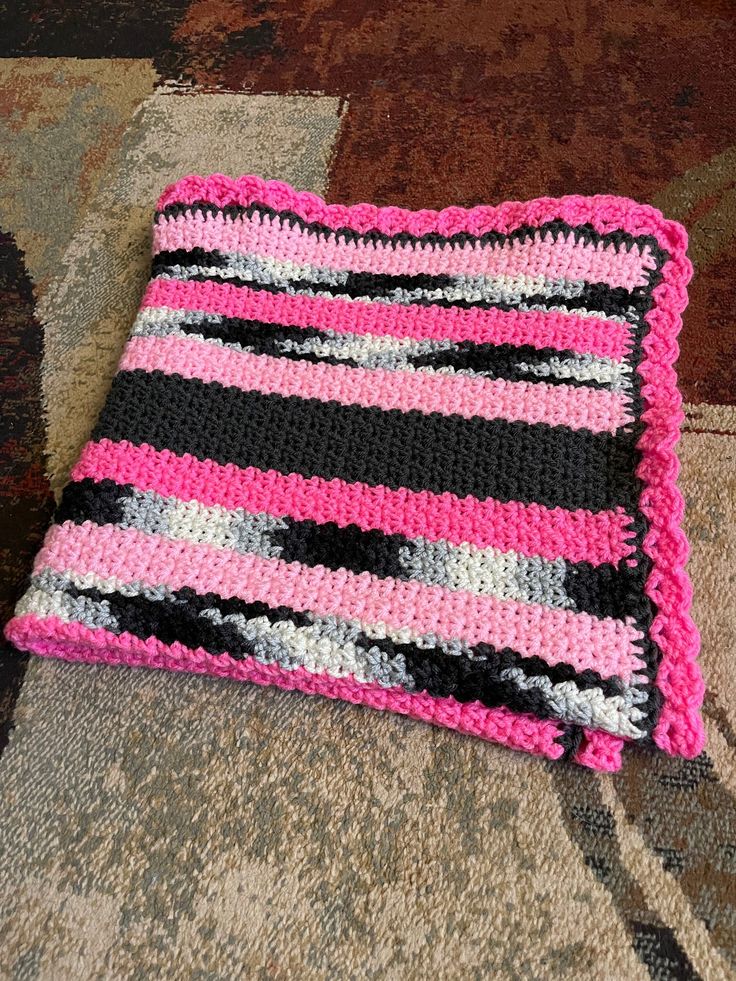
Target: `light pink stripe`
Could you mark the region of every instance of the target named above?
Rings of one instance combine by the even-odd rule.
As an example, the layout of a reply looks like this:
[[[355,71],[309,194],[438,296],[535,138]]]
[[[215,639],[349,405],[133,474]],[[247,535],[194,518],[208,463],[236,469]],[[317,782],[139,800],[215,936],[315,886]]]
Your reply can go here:
[[[170,337],[132,337],[128,343],[120,364],[122,370],[156,370],[248,390],[351,404],[429,413],[457,414],[466,418],[478,417],[540,423],[614,434],[619,427],[634,419],[626,410],[627,399],[622,393],[564,385],[552,386],[544,383],[514,382],[416,372],[376,370],[284,359],[238,351],[192,338]]]
[[[224,283],[154,279],[148,285],[142,303],[142,308],[163,306],[296,326],[333,330],[337,332],[459,341],[468,340],[478,343],[527,345],[588,353],[620,360],[625,356],[629,343],[629,329],[624,323],[555,312],[527,311],[471,308],[466,309],[413,305],[406,306],[277,293]]]
[[[226,465],[188,455],[177,456],[169,450],[104,439],[86,444],[71,479],[108,479],[165,495],[233,509],[238,508],[322,523],[333,522],[343,527],[354,523],[365,531],[373,529],[414,538],[421,537],[458,544],[469,542],[483,548],[491,547],[549,559],[562,558],[572,562],[616,563],[632,554],[630,519],[623,510],[595,512],[545,508],[541,505],[457,497],[451,493],[437,494],[334,480]]]
[[[238,553],[204,544],[170,539],[116,526],[66,522],[51,528],[33,567],[37,573],[47,567],[57,571],[88,572],[129,582],[141,580],[150,586],[165,584],[174,589],[189,587],[201,593],[212,591],[223,597],[237,596],[248,602],[261,602],[371,623],[384,623],[394,629],[410,628],[413,633],[432,634],[448,639],[461,638],[471,644],[488,643],[500,648],[509,647],[526,657],[539,656],[549,664],[569,663],[578,671],[594,669],[606,677],[618,676],[627,681],[644,666],[634,643],[643,636],[633,626],[614,619],[598,619],[590,615],[431,586],[413,581],[382,579],[368,573],[356,574],[345,569],[335,570]]]
[[[502,246],[470,244],[460,247],[363,241],[359,243],[311,234],[300,227],[259,215],[232,217],[195,212],[168,218],[161,216],[154,225],[153,251],[201,248],[241,254],[253,253],[295,263],[335,269],[407,275],[421,273],[430,274],[543,277],[553,280],[597,282],[628,289],[648,285],[645,271],[654,268],[655,261],[648,246],[641,255],[637,245],[630,251],[575,241],[572,235],[565,241],[554,241],[550,232],[543,240],[539,232],[531,239],[506,241]]]
[[[350,678],[334,678],[325,674],[313,674],[302,668],[286,670],[275,665],[263,665],[251,658],[240,661],[214,656],[199,648],[193,650],[177,642],[167,646],[154,636],[145,640],[126,633],[119,636],[102,629],[92,629],[76,623],[68,623],[56,617],[42,618],[29,614],[11,620],[6,629],[6,636],[17,648],[45,656],[59,657],[72,661],[140,666],[213,675],[301,691],[395,712],[521,750],[557,759],[565,752],[557,740],[564,732],[563,724],[514,713],[503,707],[489,709],[478,702],[461,704],[451,697],[439,698],[424,693],[410,694],[399,688],[384,689],[374,684],[362,684]]]

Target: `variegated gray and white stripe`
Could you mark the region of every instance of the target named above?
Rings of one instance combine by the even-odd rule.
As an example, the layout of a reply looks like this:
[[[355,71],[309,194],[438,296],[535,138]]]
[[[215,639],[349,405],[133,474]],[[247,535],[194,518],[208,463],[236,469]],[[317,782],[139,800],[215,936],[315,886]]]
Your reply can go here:
[[[208,506],[195,501],[183,501],[173,497],[163,497],[154,492],[134,490],[131,496],[121,496],[122,519],[119,526],[169,538],[199,543],[232,550],[243,554],[252,553],[265,558],[278,558],[282,550],[272,542],[270,535],[276,530],[288,528],[286,521],[264,513],[252,514],[241,509],[232,511],[218,505]]]
[[[285,670],[296,669],[390,687],[400,686],[409,693],[419,690],[401,650],[388,652],[369,641],[389,638],[399,643],[416,643],[418,638],[386,629],[384,625],[305,613],[306,623],[298,623],[286,616],[275,620],[263,615],[249,617],[241,613],[223,613],[215,604],[200,611],[199,616],[216,626],[228,626],[241,636],[253,658],[264,665],[276,665]],[[634,685],[623,687],[619,694],[606,694],[598,686],[578,688],[574,680],[556,683],[545,674],[528,674],[519,666],[500,670],[499,679],[512,684],[521,691],[535,690],[542,694],[552,714],[563,721],[595,727],[625,738],[637,739],[645,735],[638,723],[646,719],[645,705],[649,693]],[[94,588],[102,592],[122,592],[119,581],[86,574],[62,574],[49,570],[44,570],[35,576],[19,607],[20,613],[32,613],[39,616],[54,616],[65,622],[120,632],[119,621],[111,614],[109,601],[71,595],[66,590],[72,585],[82,588]],[[124,596],[140,595],[152,602],[164,602],[173,598],[167,587],[146,587],[125,583]],[[438,645],[434,637],[420,637],[424,649],[440,648],[448,656],[468,656],[468,651],[450,644]]]
[[[442,276],[451,281],[447,286],[432,289],[424,288],[390,291],[396,302],[414,302],[418,299],[443,299],[449,302],[464,300],[469,302],[518,303],[526,296],[576,298],[582,295],[586,285],[585,280],[550,279],[543,276],[462,274]],[[184,280],[196,276],[229,278],[282,287],[286,290],[295,282],[329,286],[345,286],[354,274],[352,270],[303,264],[257,254],[220,253],[223,263],[210,265],[196,263],[167,265],[159,277]]]
[[[126,581],[117,577],[102,577],[91,571],[83,573],[70,570],[61,573],[46,567],[31,577],[30,586],[50,593],[68,590],[70,586],[80,589],[97,589],[102,593],[118,593],[126,597],[141,597],[152,602],[171,601],[176,593],[170,586],[163,584],[151,586],[139,580]]]
[[[501,552],[491,548],[483,549],[471,544],[452,545],[445,541],[432,541],[425,539],[413,539],[399,549],[399,560],[406,578],[455,590],[461,590],[558,608],[574,608],[573,601],[565,594],[565,581],[566,567],[563,559],[550,560],[539,557],[527,557],[515,552]]]
[[[302,340],[286,339],[277,346],[285,353],[306,354],[355,362],[362,368],[392,370],[427,370],[431,373],[437,370],[426,365],[418,369],[412,364],[412,359],[451,350],[456,346],[449,340],[419,340],[367,334],[338,333],[332,330],[324,330],[321,337],[306,337]]]
[[[329,616],[320,616],[307,612],[303,615],[311,622],[325,624],[336,635],[345,630],[352,635],[361,634],[370,640],[381,641],[389,640],[396,644],[411,644],[422,650],[440,650],[449,656],[465,656],[471,659],[484,660],[465,641],[440,637],[433,633],[424,634],[415,632],[409,627],[393,628],[382,622],[370,622],[357,619],[346,619]],[[79,573],[71,570],[61,573],[46,567],[31,577],[30,589],[49,594],[63,592],[72,587],[79,589],[95,589],[104,594],[118,593],[126,597],[140,596],[152,602],[173,601],[176,592],[164,584],[155,585],[145,584],[139,580],[127,582],[117,577],[104,577],[92,572]],[[29,608],[24,612],[36,612]]]
[[[375,645],[367,646],[358,642],[360,631],[348,622],[329,621],[316,618],[308,626],[300,626],[289,620],[272,621],[266,616],[248,618],[242,614],[223,614],[214,606],[203,611],[201,615],[218,626],[227,624],[234,628],[251,647],[256,660],[264,664],[275,664],[287,670],[302,668],[313,673],[325,673],[338,678],[351,677],[362,683],[376,683],[386,687],[400,686],[409,691],[414,690],[413,680],[407,670],[402,654],[389,655]]]
[[[561,609],[574,609],[575,605],[565,592],[566,565],[563,559],[552,560],[489,548],[481,548],[469,543],[454,545],[447,542],[418,538],[405,540],[398,550],[398,561],[404,578],[432,585]],[[279,543],[278,531],[286,531],[295,522],[263,513],[253,514],[241,509],[230,510],[218,505],[205,505],[195,501],[183,501],[175,497],[164,497],[154,492],[135,489],[118,499],[122,513],[119,526],[175,539],[207,544],[241,553],[252,553],[268,559],[282,557],[283,547]]]
[[[419,371],[431,373],[448,372],[446,368],[436,369],[426,365],[416,369],[412,362],[413,358],[451,350],[457,346],[450,340],[419,340],[378,335],[346,333],[339,333],[330,329],[322,329],[319,337],[305,336],[303,340],[288,338],[276,342],[277,351],[287,354],[306,355],[348,361],[367,369]],[[222,347],[245,352],[252,351],[252,346],[223,340],[180,329],[182,323],[194,325],[204,322],[200,320],[151,319],[138,316],[132,332],[134,336],[183,337]],[[467,372],[479,376],[478,372]]]
[[[340,293],[342,300],[407,305],[423,301],[509,304],[522,310],[554,310],[563,314],[580,313],[580,309],[569,309],[562,304],[548,305],[524,302],[526,297],[559,297],[563,299],[579,299],[586,287],[586,282],[508,275],[490,276],[457,274],[449,277],[451,285],[440,287],[395,288],[380,295],[369,293],[354,295]],[[334,298],[334,292],[320,287],[341,287],[349,281],[351,271],[300,265],[271,258],[251,256],[226,256],[224,265],[178,264],[166,265],[166,271],[158,272],[156,278],[185,281],[195,277],[230,279],[277,287],[287,294]],[[635,323],[639,315],[633,306],[620,314],[604,313],[604,319]],[[586,317],[601,312],[585,310]]]
[[[419,340],[415,338],[338,332],[331,329],[321,329],[318,337],[305,335],[303,339],[286,339],[277,343],[277,348],[285,353],[310,354],[357,362],[361,367],[414,370],[410,359],[455,349],[457,344],[449,340]],[[224,317],[204,313],[160,307],[143,309],[137,316],[132,331],[133,336],[179,336],[197,339],[211,344],[249,352],[249,346],[182,330],[181,326],[215,325],[222,323]]]
[[[605,385],[615,391],[630,391],[632,387],[632,368],[630,363],[585,353],[587,354],[554,355],[537,364],[529,364],[519,360],[516,365],[517,370],[525,372],[542,380],[549,377],[574,380],[580,382],[594,382]]]
[[[109,603],[105,600],[98,602],[84,596],[74,597],[62,589],[48,588],[42,585],[36,580],[22,596],[16,607],[17,615],[33,614],[40,617],[56,617],[64,622],[76,622],[92,629],[103,628],[116,633],[119,629],[118,621],[111,613]]]
[[[492,376],[494,372],[449,366],[414,365],[413,360],[428,355],[461,349],[459,343],[448,340],[421,340],[383,335],[360,334],[323,329],[318,337],[306,335],[303,339],[285,338],[275,342],[276,350],[288,355],[307,355],[345,361],[366,369],[417,371],[433,374],[454,374],[481,378]],[[543,382],[548,378],[572,381],[583,384],[590,382],[605,385],[615,391],[630,391],[632,387],[632,367],[626,362],[590,354],[553,354],[534,364],[525,363],[522,356],[515,366],[517,370],[529,375],[529,380]],[[216,346],[247,352],[253,350],[250,346],[206,336],[206,325],[223,323],[223,316],[159,307],[143,309],[137,316],[132,331],[133,336],[185,337]],[[204,333],[193,333],[180,328],[202,325]]]
[[[642,737],[641,727],[637,724],[646,719],[647,712],[639,707],[647,702],[650,693],[640,688],[629,687],[620,695],[607,695],[599,688],[580,689],[573,681],[555,683],[546,675],[526,675],[521,668],[510,668],[500,672],[501,680],[512,681],[515,686],[524,691],[537,690],[544,694],[548,704],[556,716],[570,722],[603,730],[625,738],[637,739]]]

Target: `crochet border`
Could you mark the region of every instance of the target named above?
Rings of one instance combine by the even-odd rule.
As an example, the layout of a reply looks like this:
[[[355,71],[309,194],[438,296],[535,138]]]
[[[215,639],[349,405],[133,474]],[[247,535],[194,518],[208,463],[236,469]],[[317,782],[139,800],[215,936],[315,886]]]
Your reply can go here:
[[[685,567],[689,549],[681,524],[685,503],[677,484],[680,463],[675,450],[684,416],[674,366],[680,350],[677,341],[687,300],[686,288],[692,276],[692,266],[687,256],[687,232],[681,224],[665,218],[659,210],[625,197],[609,195],[548,197],[519,202],[417,211],[362,203],[353,205],[327,204],[322,197],[307,191],[298,191],[286,182],[245,175],[235,179],[219,174],[186,176],[168,186],[158,200],[158,211],[173,204],[213,203],[221,207],[259,203],[279,211],[291,211],[307,222],[319,222],[337,230],[345,226],[362,233],[377,231],[387,235],[407,233],[418,236],[434,233],[446,236],[462,233],[481,235],[490,231],[509,233],[521,227],[559,220],[575,225],[588,225],[601,235],[621,230],[633,236],[653,237],[668,257],[661,270],[661,280],[652,292],[653,306],[645,316],[649,329],[642,345],[644,357],[638,368],[642,383],[644,429],[638,445],[642,457],[636,474],[644,482],[639,506],[650,523],[642,548],[652,562],[644,591],[657,608],[649,633],[662,654],[655,681],[665,700],[652,738],[666,752],[692,758],[702,750],[706,738],[700,710],[705,689],[698,661],[699,635],[691,616],[692,586]],[[621,741],[611,737],[584,741],[576,756],[604,753],[609,769]]]

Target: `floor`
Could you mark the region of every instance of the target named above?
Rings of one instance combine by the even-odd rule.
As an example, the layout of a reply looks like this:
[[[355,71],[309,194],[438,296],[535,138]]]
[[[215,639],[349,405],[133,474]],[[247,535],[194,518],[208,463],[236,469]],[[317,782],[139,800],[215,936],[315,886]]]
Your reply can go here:
[[[418,0],[400,4],[314,0],[182,0],[60,3],[0,1],[0,309],[0,388],[6,408],[0,426],[0,616],[8,618],[67,473],[98,412],[145,282],[151,210],[161,187],[186,172],[261,173],[348,203],[364,200],[417,208],[604,191],[646,200],[687,225],[694,270],[678,368],[687,409],[680,451],[696,623],[702,632],[708,750],[693,762],[633,752],[613,777],[557,767],[414,722],[291,694],[218,681],[27,660],[5,646],[0,655],[0,864],[9,871],[0,884],[0,976],[18,978],[256,978],[729,978],[736,974],[736,683],[734,679],[736,551],[736,11],[730,0],[530,3]]]

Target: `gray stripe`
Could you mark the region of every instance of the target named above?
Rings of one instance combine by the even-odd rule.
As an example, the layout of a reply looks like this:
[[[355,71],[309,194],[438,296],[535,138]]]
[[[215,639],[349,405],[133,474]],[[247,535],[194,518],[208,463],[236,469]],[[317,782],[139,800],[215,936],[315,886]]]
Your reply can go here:
[[[571,681],[554,684],[549,677],[541,675],[526,676],[521,668],[511,668],[501,672],[501,678],[512,682],[523,691],[536,690],[542,692],[555,716],[566,721],[599,729],[625,738],[642,739],[646,733],[635,724],[646,718],[646,713],[637,706],[647,701],[649,693],[635,688],[628,688],[620,695],[606,697],[599,688],[580,689]]]
[[[451,366],[414,368],[413,359],[429,354],[460,349],[458,344],[448,340],[422,340],[367,334],[341,333],[328,329],[322,331],[324,337],[308,337],[279,341],[276,345],[281,352],[291,354],[305,354],[351,361],[365,369],[420,371],[427,373],[452,374],[474,377],[487,377],[487,373],[470,369],[456,369]],[[589,354],[577,354],[569,356],[553,355],[539,364],[517,363],[516,367],[531,376],[529,381],[551,377],[584,383],[590,381],[608,385],[612,390],[625,391],[631,388],[632,367],[627,363]],[[222,316],[163,308],[151,308],[140,311],[131,333],[135,336],[177,336],[239,351],[253,350],[249,346],[184,332],[179,325],[219,324],[223,320]]]
[[[564,559],[550,560],[466,544],[452,545],[447,540],[408,539],[398,550],[398,559],[405,579],[448,588],[563,609],[576,609],[564,589],[566,566]],[[264,513],[252,514],[242,509],[229,510],[219,506],[207,506],[195,501],[182,501],[174,497],[164,497],[152,491],[133,490],[132,494],[119,497],[123,515],[119,526],[174,539],[207,544],[245,554],[255,554],[268,559],[281,557],[283,549],[278,543],[278,533],[296,523],[292,519],[278,518]]]
[[[606,320],[636,324],[639,315],[634,307],[630,307],[622,314],[603,314],[599,311],[569,309],[561,303],[553,306],[524,302],[525,296],[560,296],[564,299],[575,299],[582,294],[585,284],[546,280],[523,282],[514,284],[473,276],[453,276],[453,285],[442,289],[393,289],[380,296],[368,293],[354,296],[341,293],[339,298],[348,302],[397,304],[408,305],[426,300],[433,301],[479,303],[508,303],[520,310],[529,311],[536,310],[588,316],[601,316]],[[336,286],[344,282],[339,273],[330,274],[322,269],[318,279],[306,281],[315,283],[313,287],[295,287],[292,280],[280,274],[272,261],[265,260],[261,263],[244,263],[238,266],[169,266],[167,272],[158,273],[155,279],[188,280],[195,276],[210,278],[217,276],[223,279],[238,279],[263,285],[276,286],[289,296],[313,296],[335,299],[335,293],[318,287],[325,286]]]
[[[299,625],[288,619],[272,622],[265,616],[248,618],[243,614],[223,614],[217,607],[202,610],[201,616],[218,626],[226,624],[235,629],[251,648],[253,657],[262,664],[275,664],[287,670],[302,668],[313,673],[326,673],[334,677],[350,677],[362,683],[376,683],[384,687],[400,686],[410,692],[418,689],[401,652],[389,654],[365,640],[389,638],[397,643],[414,643],[423,648],[439,648],[449,656],[468,653],[466,646],[458,642],[439,642],[433,637],[412,635],[408,629],[394,631],[381,624],[368,625],[360,621],[306,613],[308,624]],[[578,689],[575,680],[558,683],[543,675],[526,675],[522,666],[502,670],[500,677],[523,691],[540,690],[553,714],[564,721],[595,727],[625,738],[640,739],[644,734],[636,724],[646,717],[641,707],[648,699],[648,692],[632,687],[624,688],[621,694],[607,697],[598,688]],[[117,579],[107,579],[91,574],[60,574],[47,569],[33,577],[31,586],[18,604],[18,615],[56,616],[62,620],[120,633],[119,623],[111,614],[108,600],[94,601],[86,597],[73,597],[64,591],[70,586],[98,588],[102,593],[116,591],[128,596],[141,595],[154,602],[172,597],[169,587],[143,587],[136,583],[121,584]]]

